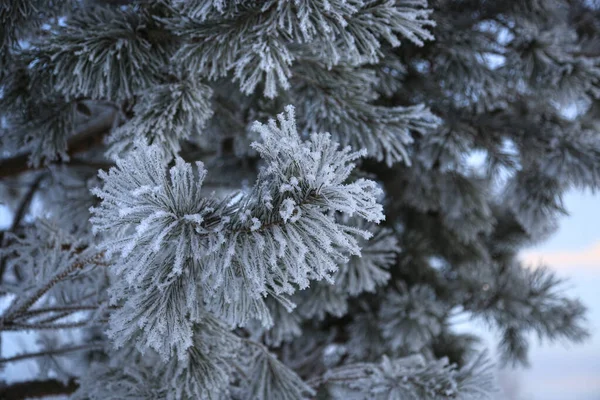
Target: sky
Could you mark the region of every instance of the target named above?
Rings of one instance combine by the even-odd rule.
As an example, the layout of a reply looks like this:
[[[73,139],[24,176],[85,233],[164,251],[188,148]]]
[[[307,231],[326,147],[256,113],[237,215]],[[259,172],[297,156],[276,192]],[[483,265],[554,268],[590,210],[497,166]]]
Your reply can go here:
[[[531,367],[526,369],[499,371],[499,379],[502,389],[497,395],[498,400],[600,400],[600,206],[600,195],[587,192],[571,192],[565,196],[565,205],[570,215],[561,219],[558,231],[547,241],[524,252],[521,256],[522,260],[531,265],[545,264],[556,271],[561,276],[569,279],[565,287],[569,294],[579,297],[588,308],[588,326],[592,334],[588,341],[579,345],[567,345],[559,343],[532,343],[530,355]],[[34,338],[21,335],[12,337],[4,335],[3,351],[5,356],[12,355],[31,345]],[[10,365],[4,372],[6,377],[12,380],[20,380],[35,375],[35,365],[32,361]],[[467,327],[471,331],[484,337],[490,348],[495,347],[495,338],[485,327],[476,325]],[[10,219],[9,215],[2,215],[4,211],[0,206],[0,223]]]
[[[529,369],[506,372],[500,376],[519,387],[514,397],[510,397],[510,393],[506,393],[502,400],[600,400],[600,194],[593,194],[589,192],[570,192],[565,197],[565,205],[570,215],[561,219],[557,233],[545,242],[528,250],[522,254],[521,259],[529,264],[538,265],[542,262],[556,271],[559,276],[569,278],[565,288],[569,294],[579,297],[588,308],[588,326],[592,335],[590,339],[582,344],[576,345],[533,343],[530,355],[531,365]]]

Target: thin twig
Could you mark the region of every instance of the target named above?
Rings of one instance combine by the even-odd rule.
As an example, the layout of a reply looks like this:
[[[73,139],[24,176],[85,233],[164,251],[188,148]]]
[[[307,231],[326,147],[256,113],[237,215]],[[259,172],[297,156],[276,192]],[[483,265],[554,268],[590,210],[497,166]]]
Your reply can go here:
[[[78,351],[85,350],[99,349],[104,347],[104,344],[100,343],[92,343],[90,344],[86,344],[75,346],[71,346],[47,350],[31,353],[26,353],[4,358],[0,358],[0,364],[5,363],[25,360],[31,358],[41,357],[45,356],[62,355],[66,353]]]
[[[57,307],[53,309],[44,309],[29,311],[13,318],[17,320],[21,319],[33,318],[42,316],[44,318],[34,321],[29,321],[29,323],[45,324],[46,323],[53,322],[71,315],[74,313],[84,311],[91,311],[96,310],[103,305],[99,305],[95,306],[84,306],[62,307]],[[108,306],[106,310],[112,310],[117,309],[122,307],[120,306]],[[44,316],[43,313],[53,313],[55,312],[59,312],[58,314],[49,316]]]
[[[94,325],[94,321],[87,320],[83,321],[62,323],[47,324],[43,323],[32,323],[30,324],[14,322],[9,322],[0,327],[0,331],[12,331],[35,330],[48,330],[67,329],[71,329]],[[96,321],[97,325],[104,323],[104,321]]]
[[[9,321],[15,317],[27,311],[33,305],[56,284],[64,279],[73,272],[84,267],[87,263],[93,263],[98,264],[105,255],[102,253],[98,253],[90,258],[85,260],[81,260],[74,263],[63,271],[56,275],[45,285],[41,288],[18,308],[4,317],[4,321]]]
[[[50,317],[48,317],[35,321],[37,323],[48,323],[53,322],[71,315],[76,311],[66,311]],[[79,301],[84,301],[96,296],[96,292],[91,294],[83,297],[84,298],[79,299]],[[109,306],[106,308],[111,309],[117,309],[122,307],[120,306]],[[100,306],[97,306],[92,309],[96,309]],[[76,307],[78,306],[74,306],[72,307]]]
[[[69,316],[72,315],[72,312],[65,312],[46,318],[36,321],[36,323],[43,324],[54,322],[58,320]]]
[[[79,306],[73,306],[53,307],[43,308],[32,310],[26,311],[13,318],[28,318],[41,315],[39,314],[59,312],[62,313],[66,312],[71,313],[81,311],[87,311],[94,310],[98,309],[99,305],[83,305]]]
[[[362,375],[350,376],[346,376],[342,378],[335,378],[320,376],[314,377],[306,381],[306,384],[316,389],[326,383],[331,382],[343,382],[345,381],[361,379],[366,377],[366,375]]]
[[[270,352],[268,348],[264,345],[263,344],[247,338],[244,338],[243,341],[248,344],[254,346],[258,348],[264,352],[268,354],[270,354]]]
[[[19,207],[16,213],[11,227],[11,231],[14,232],[24,217],[27,210],[28,210],[35,193],[44,179],[46,178],[46,174],[42,174],[38,175],[23,198]]]

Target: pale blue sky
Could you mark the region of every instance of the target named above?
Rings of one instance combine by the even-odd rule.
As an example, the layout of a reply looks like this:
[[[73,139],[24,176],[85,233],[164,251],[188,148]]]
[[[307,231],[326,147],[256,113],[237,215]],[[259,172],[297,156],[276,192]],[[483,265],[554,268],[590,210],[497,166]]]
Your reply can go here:
[[[547,241],[534,247],[523,256],[528,260],[542,260],[561,276],[570,278],[567,287],[569,293],[579,297],[589,309],[588,318],[589,326],[592,336],[586,343],[577,346],[560,344],[536,343],[532,346],[531,359],[532,364],[531,368],[510,373],[510,377],[515,379],[520,387],[520,400],[600,400],[600,209],[600,195],[587,192],[573,192],[565,196],[565,205],[571,216],[561,218],[559,231]]]

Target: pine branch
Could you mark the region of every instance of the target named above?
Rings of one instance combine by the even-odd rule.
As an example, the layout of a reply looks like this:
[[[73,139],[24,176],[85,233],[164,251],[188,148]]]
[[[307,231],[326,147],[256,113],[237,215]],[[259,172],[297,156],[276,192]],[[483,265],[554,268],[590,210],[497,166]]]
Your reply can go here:
[[[37,316],[41,314],[50,313],[56,313],[54,312],[64,313],[66,312],[70,314],[75,312],[96,310],[100,306],[96,305],[82,305],[78,306],[53,307],[32,310],[24,312],[14,318],[29,318]]]
[[[93,263],[100,266],[104,253],[98,253],[89,259],[77,261],[51,279],[48,283],[41,288],[27,300],[17,309],[11,312],[1,320],[5,325],[17,316],[24,313],[32,306],[46,293],[55,285],[66,278],[70,274],[75,271],[84,267],[88,263]]]
[[[38,323],[50,323],[66,317],[71,315],[73,313],[71,312],[63,312],[50,317],[39,320]]]
[[[31,318],[42,317],[34,322],[37,324],[45,324],[56,321],[71,315],[76,312],[96,310],[103,305],[99,304],[100,305],[87,305],[73,306],[51,307],[27,311],[12,318],[15,320],[21,320]],[[120,306],[108,306],[107,309],[113,310],[121,308]],[[49,316],[44,314],[55,314]],[[29,323],[34,323],[30,321]]]
[[[93,321],[88,320],[86,321],[48,324],[44,323],[34,323],[30,324],[11,322],[5,322],[3,326],[0,326],[0,331],[13,331],[36,330],[51,330],[68,329],[72,329],[84,327],[93,326]],[[99,324],[106,321],[97,321],[98,325]]]

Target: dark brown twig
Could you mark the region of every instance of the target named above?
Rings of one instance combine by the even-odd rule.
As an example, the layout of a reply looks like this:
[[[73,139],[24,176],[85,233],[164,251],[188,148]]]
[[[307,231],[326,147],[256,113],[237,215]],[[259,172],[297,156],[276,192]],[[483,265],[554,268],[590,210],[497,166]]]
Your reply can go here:
[[[72,352],[84,350],[93,350],[103,348],[104,345],[101,343],[89,343],[91,344],[86,344],[74,346],[67,346],[60,348],[46,350],[38,352],[30,353],[19,354],[11,357],[0,358],[0,364],[4,363],[20,361],[28,359],[46,356],[61,355]]]
[[[27,311],[19,315],[19,318],[28,318],[36,316],[40,314],[48,313],[61,312],[67,312],[74,313],[72,312],[95,310],[100,306],[98,305],[83,305],[79,306],[72,306],[52,307],[36,309]]]
[[[27,324],[29,323],[9,322],[5,322],[3,326],[0,326],[0,331],[14,331],[37,330],[48,330],[69,329],[82,328],[80,327],[92,326],[96,324],[101,324],[105,321],[93,321],[88,320],[84,321],[71,322],[59,323],[35,323]]]

